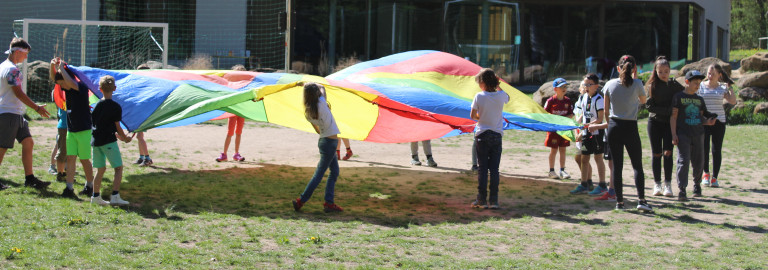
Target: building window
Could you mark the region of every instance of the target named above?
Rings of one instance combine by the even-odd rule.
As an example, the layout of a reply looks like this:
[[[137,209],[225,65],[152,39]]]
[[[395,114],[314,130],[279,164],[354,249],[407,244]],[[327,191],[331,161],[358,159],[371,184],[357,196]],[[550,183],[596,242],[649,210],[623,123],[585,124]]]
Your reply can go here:
[[[705,56],[708,57],[713,56],[712,45],[713,34],[712,32],[713,28],[713,24],[711,20],[707,20],[706,23],[706,34],[705,49],[706,47]]]

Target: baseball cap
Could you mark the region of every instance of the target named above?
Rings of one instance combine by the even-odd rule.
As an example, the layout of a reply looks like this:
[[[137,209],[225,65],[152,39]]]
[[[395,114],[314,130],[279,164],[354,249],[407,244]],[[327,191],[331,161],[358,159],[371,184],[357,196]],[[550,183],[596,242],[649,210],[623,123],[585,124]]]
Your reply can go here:
[[[553,81],[553,87],[561,87],[568,84],[568,82],[563,78],[558,78]]]
[[[700,71],[693,69],[695,70],[691,70],[686,73],[685,78],[688,81],[695,79],[704,79],[705,77]]]

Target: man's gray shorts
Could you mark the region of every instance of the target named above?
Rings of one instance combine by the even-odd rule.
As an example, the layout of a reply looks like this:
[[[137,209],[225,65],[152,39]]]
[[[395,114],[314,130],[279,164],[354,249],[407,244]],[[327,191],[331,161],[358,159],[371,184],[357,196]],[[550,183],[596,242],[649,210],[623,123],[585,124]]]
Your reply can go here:
[[[28,122],[24,119],[22,115],[15,114],[11,113],[4,113],[0,115],[0,148],[7,148],[5,149],[13,148],[14,144],[14,139],[20,143],[28,137],[31,137],[31,134],[29,130]]]

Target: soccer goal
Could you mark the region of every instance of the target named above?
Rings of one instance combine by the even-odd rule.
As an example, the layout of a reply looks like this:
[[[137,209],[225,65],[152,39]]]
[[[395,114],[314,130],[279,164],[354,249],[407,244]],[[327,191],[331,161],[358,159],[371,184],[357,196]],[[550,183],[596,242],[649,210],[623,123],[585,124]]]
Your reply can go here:
[[[23,66],[23,71],[27,81],[24,85],[29,96],[35,101],[46,101],[50,99],[50,91],[53,85],[48,79],[47,67],[52,56],[58,56],[71,65],[78,66],[87,66],[115,70],[135,69],[138,65],[151,61],[161,62],[163,66],[167,66],[168,52],[168,23],[160,23],[68,20],[41,19],[25,19],[14,21],[13,27],[15,35],[26,39],[33,48]],[[37,68],[41,65],[46,65],[44,69]]]

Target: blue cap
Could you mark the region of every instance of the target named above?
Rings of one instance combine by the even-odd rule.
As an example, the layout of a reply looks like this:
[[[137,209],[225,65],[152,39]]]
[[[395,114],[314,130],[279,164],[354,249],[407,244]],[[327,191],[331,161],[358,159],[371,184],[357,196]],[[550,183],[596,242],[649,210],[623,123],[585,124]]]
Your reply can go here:
[[[561,87],[568,84],[566,80],[562,78],[558,78],[553,81],[553,87]]]

